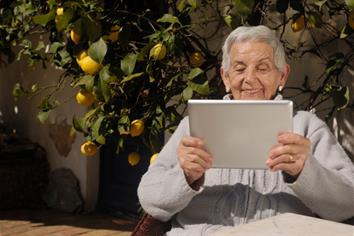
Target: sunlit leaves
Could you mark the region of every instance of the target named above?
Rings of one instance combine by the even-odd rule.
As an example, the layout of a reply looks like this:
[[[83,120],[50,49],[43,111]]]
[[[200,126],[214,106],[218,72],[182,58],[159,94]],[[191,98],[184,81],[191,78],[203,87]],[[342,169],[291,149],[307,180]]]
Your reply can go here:
[[[354,9],[354,0],[345,0],[345,2],[349,9]]]
[[[189,87],[187,87],[183,90],[182,95],[184,101],[187,101],[192,98],[193,94],[193,90],[192,88],[188,86]]]
[[[26,94],[26,93],[21,84],[20,83],[16,83],[13,88],[12,93],[13,96],[16,97],[20,97]]]
[[[53,10],[49,12],[48,13],[43,15],[37,15],[32,17],[34,18],[32,18],[34,22],[35,23],[40,25],[44,27],[45,25],[46,27],[47,23],[55,18],[55,11]]]
[[[124,76],[122,81],[120,82],[123,83],[127,82],[135,78],[137,78],[144,74],[144,72],[139,72],[141,73],[136,73],[125,76]]]
[[[174,16],[170,14],[166,14],[161,18],[156,21],[158,22],[169,23],[173,24],[177,23],[181,25],[181,24],[176,16]]]
[[[66,9],[63,14],[64,15],[56,15],[55,18],[56,27],[59,32],[60,32],[66,29],[69,23],[72,19],[74,17],[74,13],[72,9]],[[44,23],[43,27],[45,25]]]
[[[254,0],[235,0],[233,1],[237,12],[242,15],[244,16],[248,16],[251,13],[253,5],[254,5]]]
[[[198,76],[203,73],[203,70],[199,68],[195,68],[191,70],[187,77],[189,80],[190,80]]]
[[[121,60],[121,70],[125,73],[123,74],[129,75],[133,73],[135,67],[137,56],[136,54],[130,53],[125,56],[123,60]]]
[[[327,51],[316,47],[323,42],[337,45],[338,41],[350,46],[352,42],[352,29],[347,21],[340,25],[332,21],[339,15],[348,14],[353,4],[351,0],[336,5],[325,0],[312,1],[290,0],[265,1],[233,0],[226,3],[221,8],[213,1],[180,0],[173,2],[174,6],[156,7],[147,0],[143,4],[150,4],[151,8],[138,11],[129,8],[131,4],[126,1],[111,4],[115,8],[105,9],[102,1],[62,1],[48,0],[47,4],[35,5],[35,1],[23,1],[11,11],[3,11],[1,23],[12,25],[0,32],[5,41],[1,41],[0,49],[5,51],[11,44],[19,46],[18,59],[28,58],[32,66],[40,61],[43,65],[53,64],[64,73],[51,88],[49,96],[45,96],[39,107],[41,120],[45,121],[49,111],[59,106],[54,94],[62,89],[63,84],[69,84],[76,90],[84,89],[94,96],[94,101],[83,117],[74,117],[72,121],[75,130],[83,133],[86,139],[94,141],[97,145],[105,143],[108,136],[116,136],[120,151],[130,140],[130,120],[143,119],[146,125],[144,134],[135,138],[156,151],[161,147],[161,134],[167,130],[172,132],[182,117],[181,108],[189,98],[221,98],[223,89],[219,74],[219,68],[221,55],[219,48],[212,52],[207,42],[211,37],[202,34],[219,35],[226,27],[235,28],[241,25],[252,25],[252,19],[259,18],[262,23],[276,27],[289,56],[296,59],[300,53],[310,53],[320,59],[324,68],[317,82],[307,76],[301,90],[309,93],[311,105],[319,103],[324,99],[333,101],[334,107],[340,109],[349,106],[349,89],[342,84],[341,78],[343,69],[347,69],[353,57],[352,52],[339,54],[328,55]],[[35,89],[28,91],[17,84],[13,91],[15,97],[41,92],[43,87],[35,86]],[[26,36],[30,30],[48,32],[38,42],[29,40]],[[193,52],[201,52],[205,60],[194,68],[189,57]],[[303,23],[296,32],[289,30],[292,20],[296,20],[298,16],[302,16]],[[114,25],[119,25],[119,36],[117,40],[109,40],[107,36]],[[86,63],[85,69],[78,59],[83,51],[96,63]],[[299,45],[294,45],[285,37],[294,33],[302,39]],[[88,75],[89,67],[97,64],[98,69]],[[197,25],[202,27],[203,34],[197,33]],[[157,45],[159,49],[155,54],[150,51]],[[211,12],[205,12],[203,7],[210,8]],[[322,86],[325,80],[330,87]],[[321,32],[321,41],[316,35]],[[212,22],[213,27],[209,27],[208,22]],[[338,8],[327,9],[333,5]],[[275,19],[267,19],[274,15]]]
[[[89,48],[88,53],[91,58],[98,62],[102,63],[107,52],[107,46],[105,42],[101,37],[100,39],[92,44],[91,45]]]
[[[49,116],[49,111],[39,111],[37,115],[38,120],[43,124],[46,122]]]
[[[348,87],[348,86],[328,85],[326,85],[323,90],[325,94],[330,96],[336,109],[339,110],[346,108],[348,106],[350,99],[350,91]]]
[[[81,77],[76,81],[72,83],[73,88],[74,87],[80,86],[80,85],[84,87],[86,91],[92,91],[93,89],[94,81],[94,77],[90,75],[85,75]]]

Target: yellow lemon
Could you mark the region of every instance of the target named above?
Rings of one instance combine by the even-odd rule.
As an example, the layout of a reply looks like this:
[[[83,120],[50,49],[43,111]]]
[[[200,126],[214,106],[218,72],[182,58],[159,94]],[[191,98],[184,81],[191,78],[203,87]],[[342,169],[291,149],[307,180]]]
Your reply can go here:
[[[133,153],[129,153],[128,157],[128,161],[130,165],[134,166],[138,164],[140,161],[140,155],[136,152],[131,152]]]
[[[81,89],[76,95],[76,101],[80,104],[85,106],[89,106],[92,105],[92,104],[95,100],[95,96],[93,94]]]
[[[116,42],[118,40],[119,32],[121,27],[117,25],[111,27],[111,31],[108,37],[108,39],[112,42]]]
[[[297,18],[294,20],[293,21],[291,25],[291,28],[293,32],[297,32],[302,30],[304,28],[305,24],[305,22],[304,15],[301,15],[301,16]]]
[[[150,49],[150,57],[151,57],[155,60],[162,60],[166,55],[166,47],[161,43],[157,43],[154,47]]]
[[[354,29],[354,10],[352,10],[348,16],[348,23],[351,28]]]
[[[63,7],[59,7],[58,9],[57,7],[56,14],[59,16],[63,15],[64,11],[64,8]]]
[[[159,153],[156,153],[152,155],[150,159],[150,164],[151,164],[155,161],[158,156]]]
[[[81,145],[81,149],[80,149],[82,154],[86,156],[91,156],[95,155],[97,151],[97,147],[96,144],[91,141],[88,141],[86,142]]]
[[[98,63],[89,56],[88,56],[86,52],[84,51],[85,52],[81,52],[77,58],[77,62],[81,69],[87,74],[93,75],[95,74],[101,69],[102,65]]]
[[[79,34],[73,30],[71,30],[70,33],[70,37],[72,41],[76,44],[79,44],[81,36],[79,35],[81,34]]]
[[[137,120],[133,120],[131,123],[130,132],[132,137],[138,136],[141,135],[144,130],[144,122],[142,120],[138,119]]]
[[[201,53],[199,52],[193,52],[190,56],[190,62],[193,67],[200,67],[202,64],[204,60],[204,59]]]

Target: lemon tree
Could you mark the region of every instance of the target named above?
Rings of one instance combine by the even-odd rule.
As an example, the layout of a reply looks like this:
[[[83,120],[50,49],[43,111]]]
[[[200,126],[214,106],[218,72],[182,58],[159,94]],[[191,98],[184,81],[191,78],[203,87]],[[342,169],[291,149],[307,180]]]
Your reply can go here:
[[[128,143],[136,143],[136,154],[140,144],[148,147],[152,153],[158,153],[163,143],[162,135],[166,131],[173,131],[183,116],[184,105],[189,98],[219,98],[225,93],[219,77],[220,49],[212,49],[208,42],[215,39],[222,32],[229,31],[238,26],[246,24],[252,25],[265,24],[278,31],[289,58],[299,60],[306,54],[311,54],[319,59],[325,67],[318,78],[314,78],[312,83],[309,78],[305,78],[301,87],[291,88],[307,95],[306,102],[299,104],[299,108],[309,110],[328,100],[332,101],[332,106],[326,112],[330,115],[340,109],[352,108],[353,104],[349,103],[350,90],[343,82],[343,72],[352,67],[353,51],[353,1],[336,2],[323,0],[319,1],[281,0],[274,1],[242,0],[225,2],[201,0],[125,1],[62,0],[35,1],[16,0],[0,2],[0,47],[1,63],[10,63],[14,60],[27,59],[29,66],[53,64],[62,70],[63,74],[58,80],[58,86],[47,95],[43,95],[43,99],[39,105],[38,117],[42,123],[61,102],[55,96],[62,88],[65,81],[77,92],[75,98],[78,104],[88,107],[85,115],[72,117],[73,128],[84,135],[87,141],[81,148],[83,154],[89,156],[94,154],[100,146],[105,144],[107,137],[118,137],[117,153]],[[36,80],[31,87],[26,88],[17,83],[12,91],[15,98],[25,95],[40,94],[46,89],[36,85]],[[326,49],[330,44],[339,42],[349,45],[336,53],[327,53]],[[297,44],[291,44],[284,34],[285,30],[301,38]],[[28,40],[38,33],[49,37],[44,40],[33,41]],[[341,18],[345,24],[337,25],[333,23],[337,18]],[[311,34],[308,40],[301,39],[302,34]],[[18,46],[18,53],[14,54],[13,45]]]

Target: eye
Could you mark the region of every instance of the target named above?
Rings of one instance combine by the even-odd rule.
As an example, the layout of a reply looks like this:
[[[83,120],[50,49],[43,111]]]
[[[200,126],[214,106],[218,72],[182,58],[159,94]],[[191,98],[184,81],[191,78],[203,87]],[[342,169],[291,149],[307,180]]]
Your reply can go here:
[[[269,71],[269,66],[265,64],[262,64],[258,66],[257,69],[257,70],[261,72],[265,72]]]
[[[234,68],[234,71],[238,73],[241,73],[245,71],[245,67],[242,66],[238,66]]]

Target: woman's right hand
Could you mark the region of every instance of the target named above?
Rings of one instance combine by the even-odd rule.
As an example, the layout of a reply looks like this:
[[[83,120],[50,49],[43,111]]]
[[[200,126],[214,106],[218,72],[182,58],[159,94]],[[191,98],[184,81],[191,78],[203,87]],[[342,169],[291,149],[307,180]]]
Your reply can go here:
[[[178,150],[178,156],[181,167],[183,170],[186,177],[187,181],[190,185],[203,176],[206,170],[210,168],[212,164],[212,158],[211,154],[207,152],[202,139],[188,136],[189,137],[183,137],[179,145]]]

